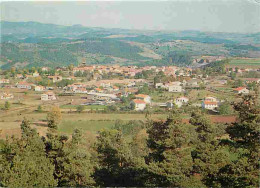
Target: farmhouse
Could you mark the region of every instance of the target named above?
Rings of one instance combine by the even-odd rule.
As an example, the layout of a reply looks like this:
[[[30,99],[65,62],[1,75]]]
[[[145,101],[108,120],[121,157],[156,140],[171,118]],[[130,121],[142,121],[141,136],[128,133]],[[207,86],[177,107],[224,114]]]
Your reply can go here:
[[[150,104],[151,102],[151,97],[148,95],[143,94],[139,94],[134,96],[136,97],[134,98],[142,100],[147,104]]]
[[[28,90],[32,89],[32,86],[35,86],[31,83],[24,82],[20,82],[17,84],[17,88],[22,89],[30,89]]]
[[[182,86],[178,85],[169,85],[168,87],[168,91],[171,92],[182,92]]]
[[[180,107],[184,104],[188,103],[189,99],[187,97],[181,96],[183,97],[177,97],[179,98],[175,99],[175,104],[179,107]]]
[[[9,79],[0,79],[0,84],[9,84],[10,83]]]
[[[211,102],[213,101],[204,101],[202,104],[202,108],[210,110],[213,110],[218,107],[218,103],[215,101]]]
[[[240,94],[248,94],[249,92],[249,90],[244,87],[239,87],[235,89],[234,88],[234,92]]]
[[[89,92],[88,94],[88,98],[87,96],[88,100],[90,97],[92,100],[96,100],[109,102],[113,100],[118,100],[117,96],[113,94],[98,93],[94,92]]]
[[[40,86],[35,86],[34,90],[37,91],[44,91],[45,89],[45,87],[43,86],[38,85]]]
[[[52,100],[56,100],[55,94],[52,92],[47,92],[41,95],[41,100],[45,101]]]
[[[1,98],[2,100],[6,100],[14,98],[13,94],[3,93],[1,96]]]
[[[131,102],[134,106],[134,110],[139,111],[143,111],[146,107],[146,102],[142,100],[138,99],[135,99]]]
[[[37,72],[34,72],[32,76],[34,77],[38,77],[39,75],[40,74],[36,71]]]
[[[218,102],[216,98],[214,97],[209,96],[207,97],[206,97],[202,103],[202,108],[210,110],[213,110],[218,107]]]

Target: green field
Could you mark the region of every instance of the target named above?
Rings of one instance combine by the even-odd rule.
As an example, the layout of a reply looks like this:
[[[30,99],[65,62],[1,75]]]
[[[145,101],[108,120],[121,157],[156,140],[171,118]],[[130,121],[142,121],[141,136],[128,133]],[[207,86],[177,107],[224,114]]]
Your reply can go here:
[[[231,59],[230,63],[228,64],[235,66],[244,66],[242,67],[247,66],[258,66],[259,68],[260,64],[260,58],[255,59],[251,58],[253,59]]]
[[[72,133],[75,128],[77,128],[81,129],[85,131],[89,131],[93,133],[95,133],[100,130],[103,129],[107,128],[108,129],[112,127],[115,123],[115,121],[114,120],[106,121],[95,121],[97,120],[91,121],[83,120],[73,121],[71,120],[67,121],[65,120],[60,124],[59,129],[62,132],[68,133]]]
[[[102,110],[100,109],[105,109],[108,107],[104,105],[85,105],[84,108],[87,109],[91,109],[96,110],[97,109]],[[62,109],[75,109],[79,106],[77,105],[63,105],[59,107]]]
[[[134,114],[126,114],[94,113],[62,113],[62,121],[59,126],[59,131],[62,132],[71,134],[75,128],[80,128],[91,133],[96,134],[100,130],[106,128],[110,128],[114,125],[116,120],[121,120],[125,122],[132,120],[141,120],[145,122],[146,118],[144,113]],[[36,126],[37,129],[45,133],[47,128],[44,124],[47,114],[43,113],[31,112],[33,113],[27,113],[23,115],[12,115],[1,117],[0,126],[0,130],[3,130],[2,135],[6,134],[5,130],[9,130],[11,134],[13,133],[19,132],[20,128],[20,124],[24,117],[28,118],[34,126],[39,122],[43,122],[43,125]],[[153,114],[152,118],[158,120],[162,120],[166,118],[168,114]]]

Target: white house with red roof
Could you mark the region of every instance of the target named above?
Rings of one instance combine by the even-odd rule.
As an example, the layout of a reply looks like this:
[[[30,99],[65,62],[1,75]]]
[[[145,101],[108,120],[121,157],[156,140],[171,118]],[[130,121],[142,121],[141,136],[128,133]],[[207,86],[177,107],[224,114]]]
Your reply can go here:
[[[0,84],[9,84],[10,83],[9,79],[0,79]]]
[[[1,99],[4,100],[13,99],[14,97],[14,95],[10,93],[4,93],[1,95]]]
[[[137,111],[143,111],[146,107],[146,102],[140,99],[135,99],[131,102],[134,106],[134,110]]]
[[[18,87],[16,88],[23,89],[30,89],[28,90],[32,89],[33,85],[34,87],[34,84],[25,82],[19,82],[16,86]]]
[[[234,92],[240,94],[249,94],[249,90],[245,87],[239,87],[235,89],[234,88]]]
[[[207,97],[206,97],[202,103],[202,108],[210,110],[215,110],[213,109],[218,108],[218,102],[216,98],[214,97],[209,97],[211,96]]]
[[[142,100],[147,104],[151,104],[151,97],[148,95],[143,94],[139,94],[134,96],[136,97],[134,98]]]

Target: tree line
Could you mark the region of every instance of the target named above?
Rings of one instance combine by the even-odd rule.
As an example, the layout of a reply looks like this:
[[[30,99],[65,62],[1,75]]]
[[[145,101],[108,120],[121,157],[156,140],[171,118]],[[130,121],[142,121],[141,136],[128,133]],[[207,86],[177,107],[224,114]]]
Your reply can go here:
[[[90,140],[86,140],[82,131],[77,129],[69,136],[59,133],[58,128],[61,118],[59,108],[55,108],[47,114],[48,130],[46,136],[39,136],[36,130],[32,128],[28,120],[24,119],[21,125],[21,138],[13,137],[1,141],[1,152],[0,185],[4,187],[59,186],[101,186],[110,187],[114,186],[151,187],[257,187],[259,176],[259,132],[260,114],[256,95],[247,95],[240,101],[233,104],[233,109],[239,113],[237,121],[226,126],[221,132],[218,126],[210,121],[208,117],[200,111],[191,112],[191,117],[188,124],[183,123],[181,114],[173,110],[165,121],[153,121],[150,114],[146,114],[147,120],[145,124],[133,121],[128,124],[118,121],[112,129],[99,131],[93,144],[89,144]]]

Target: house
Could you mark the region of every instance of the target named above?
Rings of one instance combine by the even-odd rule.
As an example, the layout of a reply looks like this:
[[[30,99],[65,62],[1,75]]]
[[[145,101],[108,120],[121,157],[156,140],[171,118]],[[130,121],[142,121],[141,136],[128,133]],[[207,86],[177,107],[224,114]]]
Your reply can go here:
[[[182,92],[182,86],[178,85],[169,85],[168,87],[168,91],[171,92]]]
[[[9,79],[0,79],[0,84],[9,84],[10,83]]]
[[[206,101],[202,102],[202,108],[210,110],[213,110],[218,107],[218,103],[215,101]]]
[[[235,89],[234,88],[234,92],[240,94],[249,94],[249,90],[244,87],[239,87]]]
[[[184,104],[187,104],[189,100],[187,97],[181,96],[183,97],[177,97],[179,98],[175,99],[175,104],[179,107],[180,107]]]
[[[45,87],[43,86],[38,85],[40,86],[35,86],[34,89],[36,91],[44,91],[45,89]]]
[[[209,97],[205,97],[204,101],[202,103],[202,108],[208,109],[209,110],[213,110],[218,107],[218,102],[216,98],[215,97],[207,96]]]
[[[18,87],[16,88],[23,89],[30,89],[28,90],[32,89],[33,84],[31,83],[23,82],[19,82],[16,86]]]
[[[244,79],[247,84],[249,83],[253,83],[254,82],[258,84],[260,83],[260,78],[244,78],[243,81]]]
[[[134,110],[137,111],[143,111],[146,107],[146,102],[143,100],[138,99],[134,99],[131,103],[132,103],[133,106],[134,104]]]
[[[6,100],[14,98],[13,94],[3,93],[1,96],[1,98],[2,100]]]
[[[134,98],[142,100],[147,104],[150,104],[151,102],[151,97],[148,95],[143,94],[139,94],[134,96],[136,97]]]
[[[39,75],[40,74],[36,71],[37,72],[34,72],[32,76],[34,77],[38,77]]]
[[[165,88],[164,84],[162,83],[157,83],[155,84],[155,88],[158,88],[156,89],[161,88]]]
[[[52,100],[56,100],[55,94],[52,92],[47,92],[41,95],[41,100],[45,101]]]
[[[104,102],[110,103],[114,101],[119,100],[116,95],[112,94],[101,93],[97,93],[92,91],[90,91],[87,96],[87,99],[89,99],[97,101],[106,101]]]
[[[99,88],[95,88],[95,91],[99,93],[102,93],[103,91],[103,90]]]

